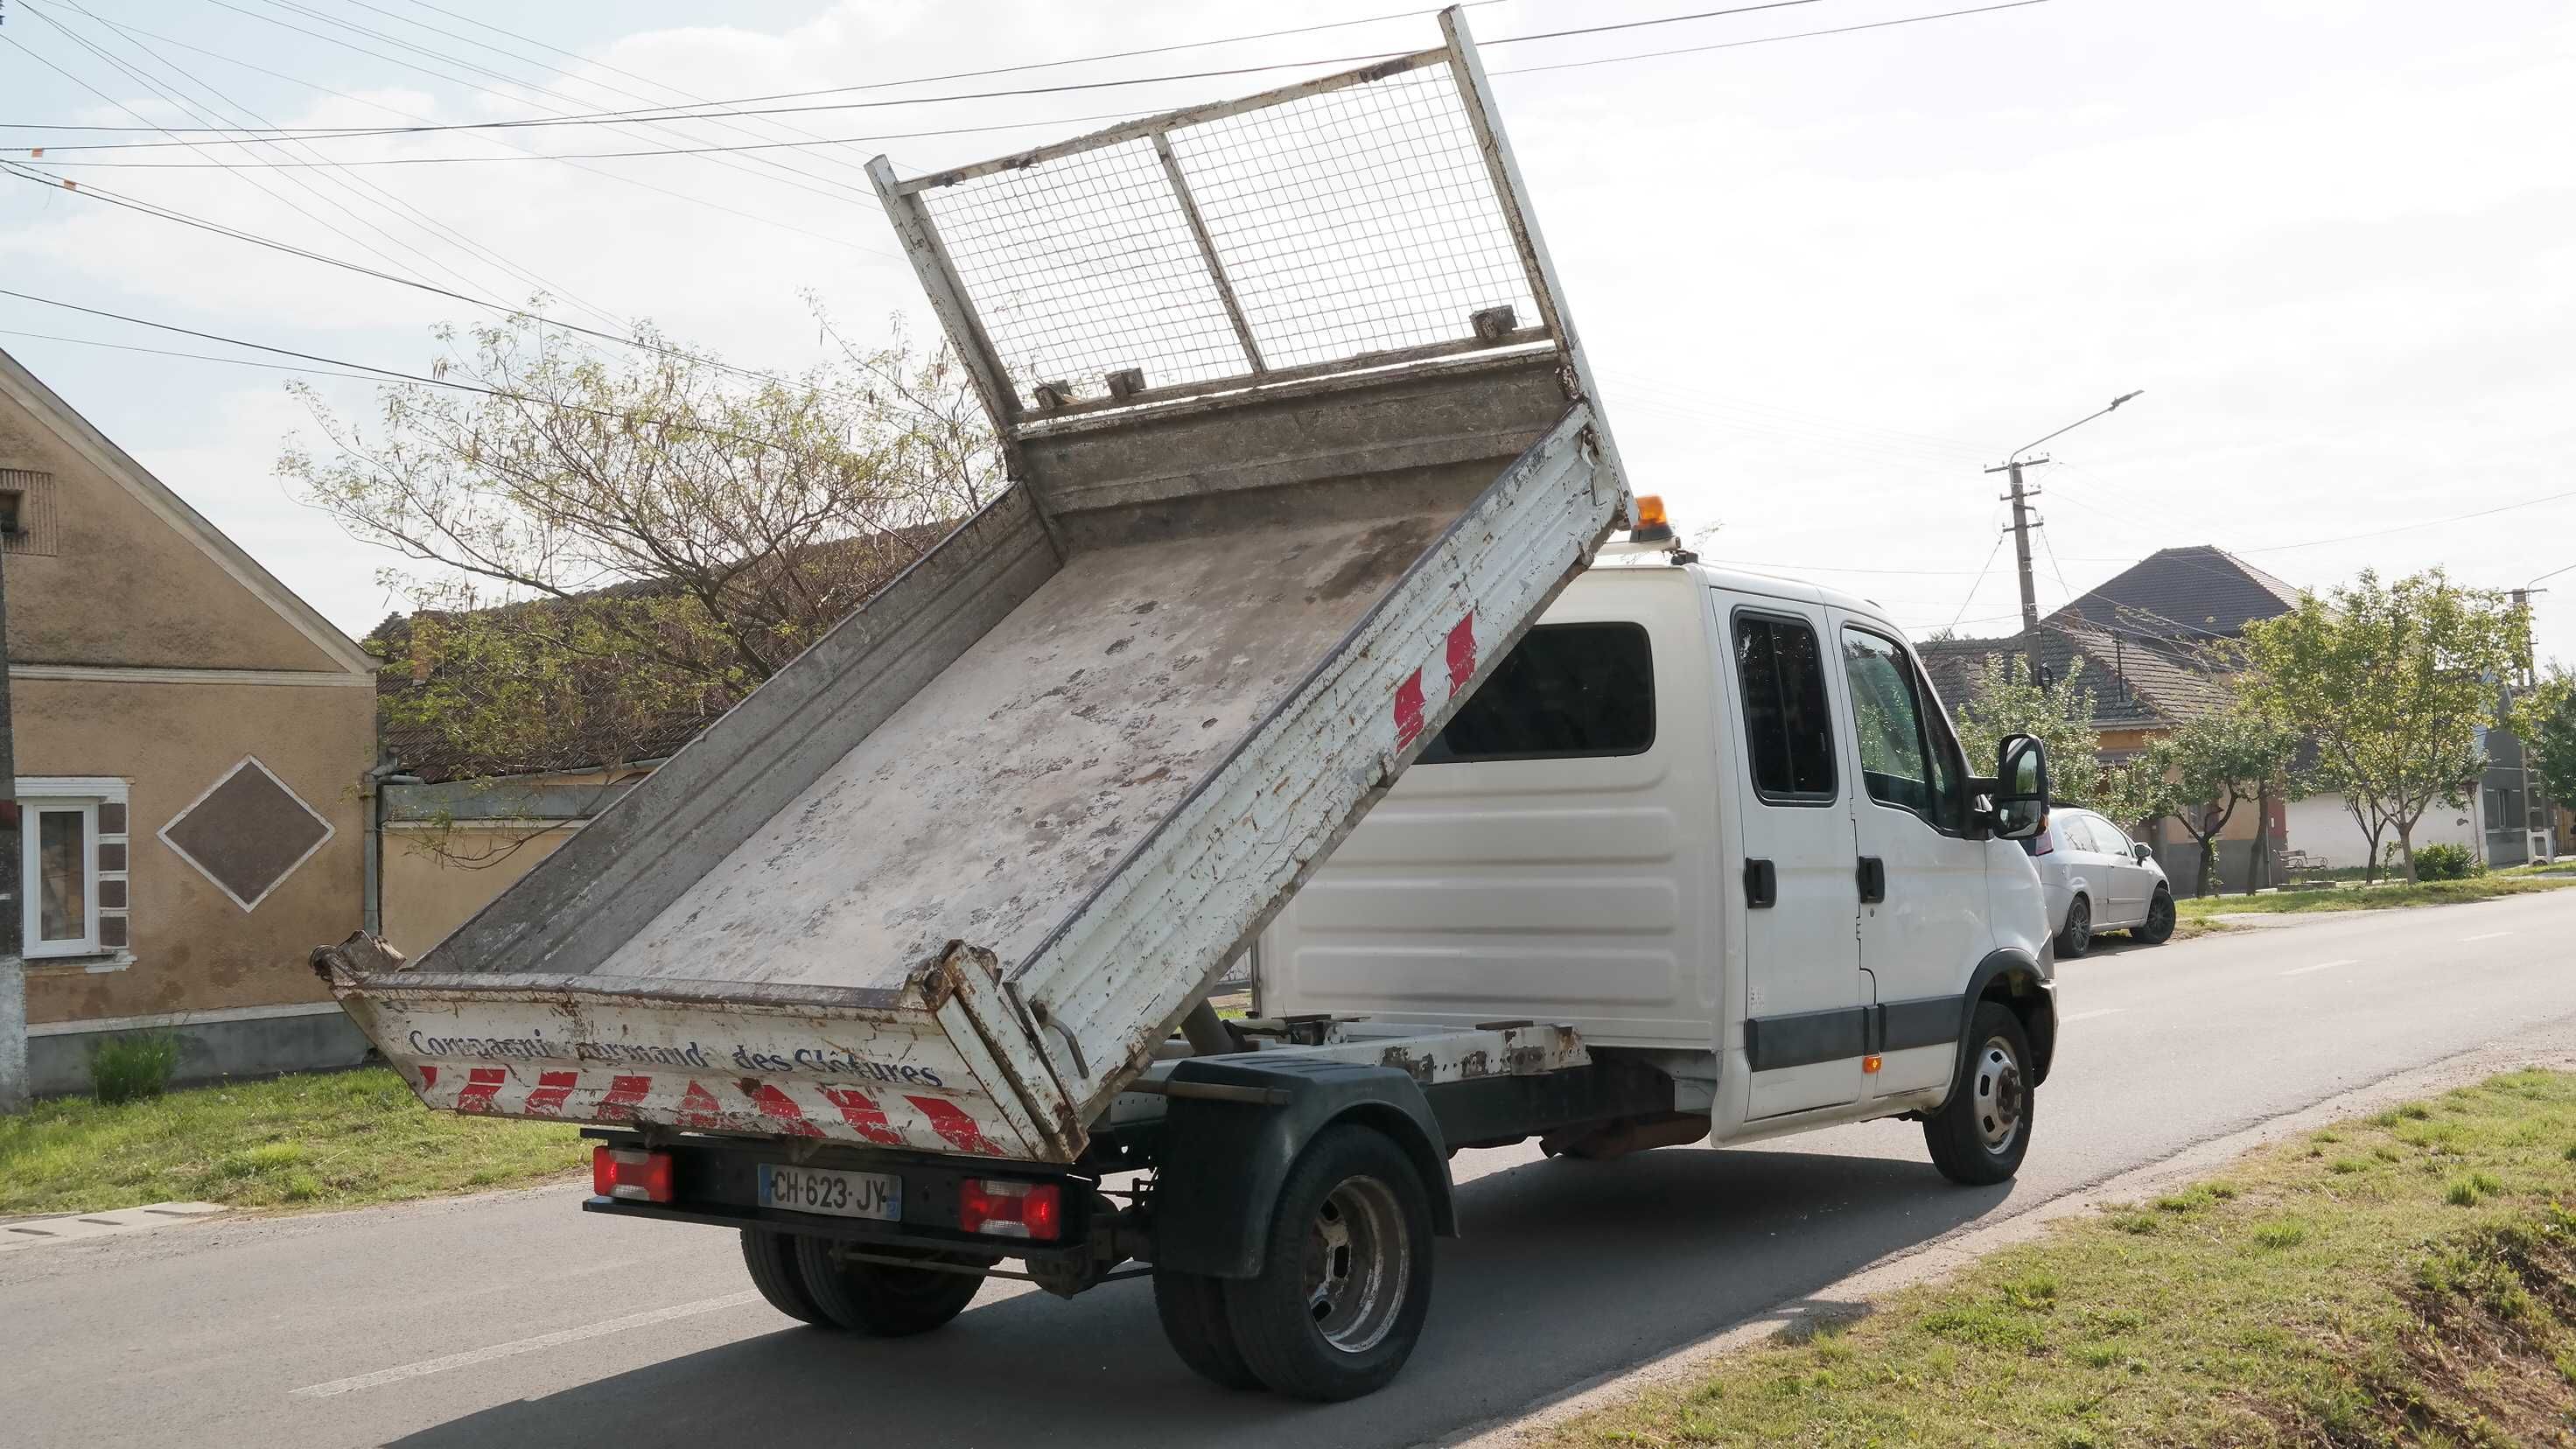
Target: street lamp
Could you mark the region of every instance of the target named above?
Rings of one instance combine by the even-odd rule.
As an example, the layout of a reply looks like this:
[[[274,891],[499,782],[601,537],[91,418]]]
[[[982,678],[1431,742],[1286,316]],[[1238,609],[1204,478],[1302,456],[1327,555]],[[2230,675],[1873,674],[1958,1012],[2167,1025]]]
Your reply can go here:
[[[2012,505],[2024,636],[2035,636],[2039,626],[2028,532],[2030,526],[2026,506],[2027,498],[2022,475],[2022,468],[2048,462],[2047,458],[2027,459],[2023,456],[2036,447],[2115,410],[2141,394],[2143,390],[2133,390],[2115,397],[2107,406],[2013,451],[2006,464],[1984,469],[1986,473],[2009,472],[2010,490],[2005,496]]]

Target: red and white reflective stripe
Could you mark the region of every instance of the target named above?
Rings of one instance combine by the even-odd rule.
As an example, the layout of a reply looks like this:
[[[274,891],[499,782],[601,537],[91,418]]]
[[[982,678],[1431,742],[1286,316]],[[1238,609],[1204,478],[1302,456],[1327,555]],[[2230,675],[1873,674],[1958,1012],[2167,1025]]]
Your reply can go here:
[[[517,1066],[422,1063],[412,1069],[418,1095],[428,1106],[475,1114],[594,1122],[659,1123],[693,1129],[798,1136],[991,1157],[1024,1156],[1026,1149],[988,1104],[932,1094],[917,1088],[901,1093],[876,1092],[853,1086],[740,1077],[717,1079],[600,1070],[584,1071]]]
[[[1473,628],[1474,617],[1471,611],[1451,627],[1444,640],[1444,662],[1448,679],[1448,697],[1453,700],[1466,688],[1477,667],[1477,644]],[[1392,714],[1396,729],[1397,748],[1410,747],[1424,731],[1426,700],[1421,670],[1416,669],[1398,684],[1393,700]]]

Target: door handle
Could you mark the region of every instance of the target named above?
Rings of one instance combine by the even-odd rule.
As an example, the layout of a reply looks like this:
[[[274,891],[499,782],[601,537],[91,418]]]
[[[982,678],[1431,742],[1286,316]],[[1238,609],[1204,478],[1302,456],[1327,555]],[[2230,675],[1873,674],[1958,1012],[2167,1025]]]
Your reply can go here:
[[[1777,895],[1776,869],[1773,860],[1762,858],[1747,858],[1744,865],[1744,882],[1748,908],[1770,908],[1776,905]]]
[[[1860,900],[1864,903],[1882,903],[1886,897],[1886,874],[1882,858],[1865,856],[1858,859],[1857,876]]]

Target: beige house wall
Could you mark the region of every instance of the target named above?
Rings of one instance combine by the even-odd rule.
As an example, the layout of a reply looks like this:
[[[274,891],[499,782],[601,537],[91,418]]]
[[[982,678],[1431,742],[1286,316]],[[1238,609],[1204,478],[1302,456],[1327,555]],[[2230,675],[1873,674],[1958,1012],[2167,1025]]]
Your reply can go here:
[[[385,830],[382,866],[382,936],[406,956],[418,958],[531,870],[575,833],[576,826],[562,825],[539,829],[526,825],[490,828],[458,825],[442,835],[392,824]],[[494,857],[484,864],[461,864],[447,854],[467,859]],[[432,848],[433,840],[444,845],[446,853]]]
[[[345,938],[362,922],[364,821],[356,788],[373,755],[373,693],[364,686],[139,682],[30,678],[13,673],[11,689],[18,775],[122,778],[128,787],[129,965],[97,970],[98,961],[28,963],[27,1000],[29,1024],[327,1000],[305,962],[313,946]],[[330,825],[330,837],[247,912],[157,834],[246,756],[253,756]],[[14,624],[18,559],[12,559],[11,599]]]
[[[6,549],[10,582],[5,653],[11,664],[78,664],[223,669],[348,671],[349,661],[335,655],[240,576],[244,567],[273,589],[265,575],[174,497],[130,487],[109,472],[124,456],[73,416],[49,426],[35,410],[37,401],[0,368],[0,468],[38,473],[40,496],[27,500],[31,536]]]

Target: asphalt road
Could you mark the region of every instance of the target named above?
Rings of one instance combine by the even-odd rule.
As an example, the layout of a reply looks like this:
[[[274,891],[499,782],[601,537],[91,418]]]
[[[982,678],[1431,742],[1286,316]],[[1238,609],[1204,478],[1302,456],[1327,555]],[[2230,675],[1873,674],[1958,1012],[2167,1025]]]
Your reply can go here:
[[[586,1217],[572,1188],[322,1216],[212,1223],[0,1255],[0,1441],[29,1445],[453,1446],[735,1444],[1401,1446],[1433,1439],[1689,1341],[1880,1258],[2377,1079],[2524,1033],[2576,1030],[2576,893],[2345,918],[2145,949],[2116,945],[2062,968],[2065,1043],[2036,1109],[2034,1147],[2018,1183],[1985,1191],[1949,1187],[1929,1168],[1915,1127],[1881,1122],[1747,1150],[1668,1149],[1605,1165],[1542,1161],[1523,1149],[1460,1154],[1462,1239],[1440,1245],[1436,1304],[1420,1351],[1394,1387],[1362,1402],[1319,1408],[1212,1389],[1187,1373],[1161,1343],[1146,1284],[1117,1283],[1071,1303],[996,1283],[949,1329],[917,1340],[872,1343],[797,1328],[751,1296],[729,1233]]]

